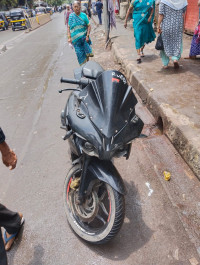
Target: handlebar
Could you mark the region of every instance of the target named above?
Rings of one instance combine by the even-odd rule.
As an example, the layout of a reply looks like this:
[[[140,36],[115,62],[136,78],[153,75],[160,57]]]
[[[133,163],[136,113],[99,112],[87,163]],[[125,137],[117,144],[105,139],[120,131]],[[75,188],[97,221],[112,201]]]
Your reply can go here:
[[[72,79],[66,79],[62,77],[60,80],[61,83],[67,83],[81,85],[85,85],[85,86],[89,84],[90,83],[89,80],[90,79],[82,78],[80,80]]]

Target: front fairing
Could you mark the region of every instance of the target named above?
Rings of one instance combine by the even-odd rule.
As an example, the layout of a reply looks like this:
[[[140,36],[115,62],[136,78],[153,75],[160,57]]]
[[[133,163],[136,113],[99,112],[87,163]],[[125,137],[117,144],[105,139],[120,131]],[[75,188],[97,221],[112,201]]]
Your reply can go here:
[[[131,114],[135,114],[134,112],[134,108],[137,103],[137,100],[132,91],[132,89],[127,83],[126,79],[120,72],[114,71],[105,71],[94,81],[84,89],[80,94],[80,96],[85,104],[87,105],[88,110],[93,122],[98,128],[102,134],[109,138],[111,137],[121,130],[126,124]]]
[[[79,96],[79,92],[75,92],[71,94],[67,103],[67,106],[66,111],[65,109],[68,124],[75,134],[80,138],[91,143],[98,151],[99,147],[99,146],[102,142],[102,137],[95,128],[90,119],[87,108],[86,107],[83,103],[80,104],[78,100]]]
[[[118,149],[123,147],[128,143],[140,135],[143,127],[143,123],[135,113],[135,105],[137,104],[137,100],[125,78],[120,72],[114,71],[105,71],[98,77],[96,81],[93,81],[79,93],[77,92],[73,93],[68,102],[67,116],[70,126],[74,132],[92,144],[95,148],[98,155],[101,159],[108,159],[112,158]]]

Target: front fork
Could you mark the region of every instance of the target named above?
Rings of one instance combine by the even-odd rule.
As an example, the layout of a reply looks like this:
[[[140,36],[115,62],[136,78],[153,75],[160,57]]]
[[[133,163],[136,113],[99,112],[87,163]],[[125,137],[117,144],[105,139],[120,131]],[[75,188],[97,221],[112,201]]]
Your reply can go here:
[[[82,170],[81,174],[79,190],[78,195],[76,199],[76,204],[80,205],[80,204],[84,203],[85,199],[86,191],[88,185],[89,185],[87,177],[87,171],[89,164],[91,160],[91,157],[85,154],[84,154],[82,158],[83,159],[82,163],[83,167],[82,165]]]

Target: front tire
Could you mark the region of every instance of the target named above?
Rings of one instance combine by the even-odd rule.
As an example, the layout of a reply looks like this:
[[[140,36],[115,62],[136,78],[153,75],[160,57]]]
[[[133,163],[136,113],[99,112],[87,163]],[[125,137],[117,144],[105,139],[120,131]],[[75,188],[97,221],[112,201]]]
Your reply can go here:
[[[102,244],[107,242],[113,238],[119,231],[123,223],[125,212],[125,207],[124,196],[119,193],[113,189],[110,185],[101,181],[97,180],[93,183],[92,192],[86,197],[86,201],[81,205],[76,205],[76,196],[78,193],[78,188],[77,184],[81,174],[81,170],[80,165],[74,165],[69,172],[66,177],[64,185],[64,202],[67,219],[71,227],[76,234],[83,239],[88,242],[95,244]],[[72,184],[76,183],[75,190]]]

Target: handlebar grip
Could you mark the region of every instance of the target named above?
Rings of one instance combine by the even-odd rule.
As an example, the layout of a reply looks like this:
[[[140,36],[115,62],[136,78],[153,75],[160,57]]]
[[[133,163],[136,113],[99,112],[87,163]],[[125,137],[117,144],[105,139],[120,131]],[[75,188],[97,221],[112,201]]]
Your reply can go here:
[[[75,79],[66,79],[62,77],[60,80],[61,83],[65,83],[76,84],[80,84],[80,81]]]
[[[89,79],[85,78],[81,78],[80,80],[72,79],[66,79],[62,77],[60,80],[61,83],[68,83],[73,84],[84,85],[88,85],[89,83]]]

